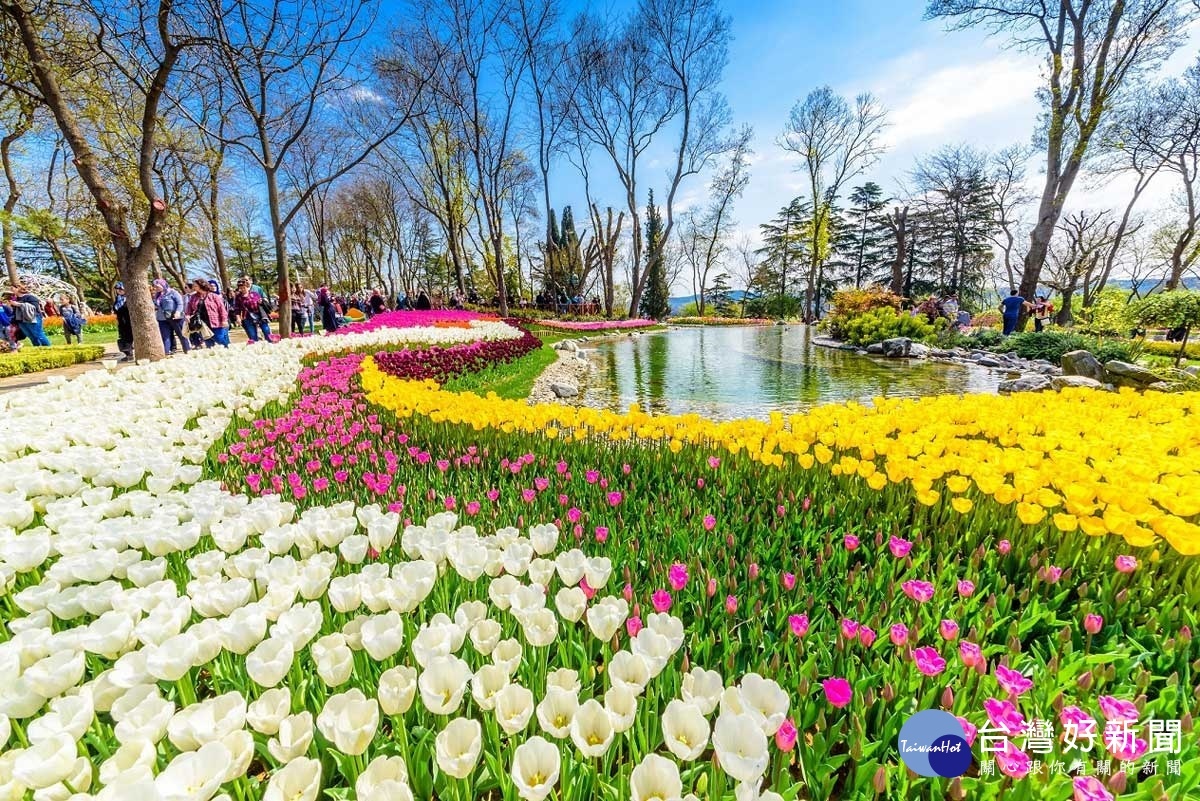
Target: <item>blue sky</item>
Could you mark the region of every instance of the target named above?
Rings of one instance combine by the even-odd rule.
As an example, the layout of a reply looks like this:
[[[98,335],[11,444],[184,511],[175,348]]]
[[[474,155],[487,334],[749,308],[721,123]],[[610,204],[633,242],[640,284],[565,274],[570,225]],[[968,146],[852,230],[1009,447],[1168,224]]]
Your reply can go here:
[[[890,195],[904,181],[916,158],[945,144],[965,142],[982,149],[997,149],[1014,143],[1029,144],[1038,113],[1035,92],[1040,84],[1038,59],[1011,49],[977,31],[946,31],[942,22],[923,20],[924,0],[755,0],[745,3],[725,2],[733,21],[733,40],[723,88],[738,123],[750,123],[755,129],[755,155],[749,188],[736,210],[740,229],[748,235],[802,190],[794,159],[775,145],[793,105],[814,88],[827,83],[847,98],[869,90],[889,109],[888,152],[873,169],[853,181],[876,180]],[[582,204],[581,186],[569,164],[563,164],[554,177],[556,203]],[[1078,200],[1081,205],[1106,205],[1121,194],[1121,184],[1080,186]],[[1190,41],[1165,68],[1177,75],[1194,58],[1200,39],[1194,30]],[[666,151],[644,173],[660,193],[666,184]],[[706,179],[691,178],[682,192],[683,204],[703,202]],[[620,202],[614,182],[597,193],[603,202]],[[624,2],[613,4],[577,3],[573,7],[597,10],[630,6]],[[593,170],[612,172],[598,157]]]

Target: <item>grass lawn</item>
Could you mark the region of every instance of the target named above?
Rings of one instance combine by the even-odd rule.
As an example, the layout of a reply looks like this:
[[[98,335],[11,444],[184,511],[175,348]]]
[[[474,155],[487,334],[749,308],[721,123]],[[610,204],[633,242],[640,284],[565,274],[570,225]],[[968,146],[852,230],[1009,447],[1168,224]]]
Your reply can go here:
[[[540,374],[557,359],[557,352],[544,343],[542,347],[517,360],[507,363],[495,365],[479,372],[466,374],[447,383],[444,388],[451,391],[460,392],[469,391],[481,395],[491,392],[504,399],[525,399],[530,393],[534,383]],[[545,342],[546,338],[539,332],[538,336]]]

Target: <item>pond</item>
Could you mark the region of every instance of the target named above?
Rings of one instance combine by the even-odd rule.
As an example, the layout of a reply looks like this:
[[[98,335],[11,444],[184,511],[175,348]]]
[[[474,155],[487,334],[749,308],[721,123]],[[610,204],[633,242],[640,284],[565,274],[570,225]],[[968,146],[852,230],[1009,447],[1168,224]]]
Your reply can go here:
[[[644,410],[659,413],[698,413],[712,418],[765,417],[772,411],[792,412],[823,404],[847,401],[869,402],[873,397],[920,396],[937,394],[994,393],[1003,377],[984,368],[950,363],[869,357],[813,344],[814,329],[801,325],[784,326],[675,328],[667,331],[599,341],[589,345],[592,370],[583,404],[622,412],[635,402]]]

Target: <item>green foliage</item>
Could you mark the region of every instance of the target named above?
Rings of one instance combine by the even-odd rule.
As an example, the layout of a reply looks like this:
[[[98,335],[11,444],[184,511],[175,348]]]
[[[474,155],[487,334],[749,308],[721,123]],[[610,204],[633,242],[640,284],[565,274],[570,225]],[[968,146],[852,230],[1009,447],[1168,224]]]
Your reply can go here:
[[[1182,327],[1190,328],[1200,323],[1200,292],[1179,289],[1151,295],[1132,304],[1130,312],[1133,319],[1145,326],[1160,326],[1170,328]]]
[[[874,310],[884,309],[899,310],[903,301],[901,297],[879,286],[873,286],[862,289],[846,289],[833,293],[832,308],[825,322],[831,335],[835,338],[850,341],[846,335],[847,326],[854,320]]]
[[[1144,354],[1174,358],[1181,351],[1178,343],[1162,341],[1146,341],[1142,343]],[[1200,341],[1188,343],[1184,349],[1184,356],[1190,359],[1200,359]]]
[[[497,364],[475,373],[466,373],[446,383],[444,388],[451,391],[460,392],[468,391],[483,395],[494,393],[501,399],[523,399],[529,396],[534,383],[544,370],[557,360],[557,352],[546,345],[510,362]],[[539,338],[545,340],[540,333]]]
[[[99,345],[80,345],[40,347],[26,345],[19,352],[0,354],[0,378],[37,372],[44,370],[65,367],[98,359],[104,352],[104,347]]]
[[[914,317],[890,307],[880,307],[845,320],[840,327],[841,339],[848,343],[861,346],[896,337],[907,337],[917,341],[928,340],[935,336],[938,328],[921,317]]]
[[[652,189],[649,198],[646,227],[646,244],[647,272],[646,283],[639,309],[641,315],[647,319],[662,320],[670,314],[669,295],[666,279],[666,272],[662,238],[663,226],[660,212],[654,202]]]
[[[1134,321],[1128,299],[1128,293],[1124,290],[1115,287],[1103,290],[1094,298],[1091,307],[1077,309],[1074,314],[1075,321],[1074,326],[1077,331],[1096,336],[1126,336],[1134,327]]]
[[[983,349],[995,349],[1004,342],[1005,338],[1001,332],[986,327],[965,335],[957,335],[953,341],[953,346],[976,350]]]
[[[1012,352],[1024,359],[1039,359],[1059,363],[1063,354],[1076,350],[1088,350],[1102,363],[1115,360],[1131,362],[1136,360],[1140,354],[1140,344],[1126,340],[1105,340],[1074,333],[1055,331],[1018,333],[1007,338],[994,350],[1002,352]]]
[[[684,305],[672,316],[691,317],[695,317],[699,316],[698,305],[696,302],[690,302]]]

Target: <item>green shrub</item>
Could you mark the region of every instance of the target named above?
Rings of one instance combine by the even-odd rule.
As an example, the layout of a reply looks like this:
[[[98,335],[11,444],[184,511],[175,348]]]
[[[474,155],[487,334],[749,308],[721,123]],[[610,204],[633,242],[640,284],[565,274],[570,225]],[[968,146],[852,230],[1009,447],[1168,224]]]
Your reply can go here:
[[[1094,298],[1091,306],[1087,308],[1080,308],[1075,311],[1075,328],[1083,333],[1099,336],[1127,336],[1135,326],[1127,290],[1111,287],[1102,291]]]
[[[917,341],[925,341],[933,338],[939,329],[935,324],[931,324],[922,317],[915,317],[890,307],[881,307],[842,321],[840,339],[848,343],[861,346],[896,337],[907,337]]]
[[[1156,341],[1144,341],[1143,346],[1144,352],[1151,355],[1161,356],[1174,358],[1180,350],[1180,343],[1176,342]],[[1189,342],[1185,351],[1185,356],[1190,359],[1200,359],[1200,342]]]
[[[1100,340],[1078,334],[1059,331],[1025,332],[1010,336],[993,349],[1003,352],[1011,352],[1022,358],[1046,360],[1058,364],[1065,353],[1076,350],[1089,350],[1100,362],[1115,361],[1134,361],[1140,354],[1140,346],[1135,342],[1124,340]]]
[[[890,310],[897,313],[904,299],[880,287],[869,287],[862,289],[848,289],[835,292],[832,299],[831,311],[824,322],[831,336],[837,339],[852,342],[847,335],[847,327],[854,321],[875,310]]]
[[[26,344],[19,352],[0,354],[0,378],[37,372],[44,370],[64,367],[97,359],[104,354],[105,348],[100,345],[80,345],[36,347]]]

